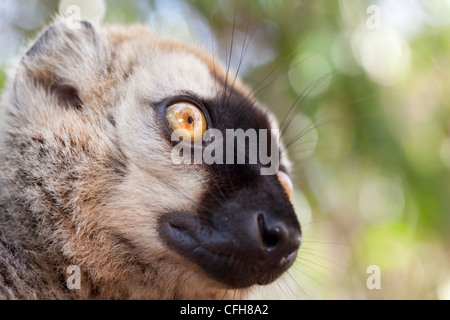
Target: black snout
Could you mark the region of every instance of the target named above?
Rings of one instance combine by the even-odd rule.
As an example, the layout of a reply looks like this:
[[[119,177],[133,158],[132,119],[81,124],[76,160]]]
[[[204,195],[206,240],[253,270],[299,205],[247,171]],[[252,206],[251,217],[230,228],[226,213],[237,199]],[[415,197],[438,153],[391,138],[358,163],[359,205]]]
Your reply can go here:
[[[236,288],[248,287],[255,284],[267,284],[275,280],[294,263],[301,243],[301,231],[293,210],[284,214],[268,213],[258,210],[247,212],[241,208],[238,211],[235,205],[231,205],[228,209],[223,211],[212,220],[206,223],[197,217],[186,213],[174,213],[164,218],[161,222],[160,234],[167,243],[178,252],[199,264],[210,277],[229,286]]]

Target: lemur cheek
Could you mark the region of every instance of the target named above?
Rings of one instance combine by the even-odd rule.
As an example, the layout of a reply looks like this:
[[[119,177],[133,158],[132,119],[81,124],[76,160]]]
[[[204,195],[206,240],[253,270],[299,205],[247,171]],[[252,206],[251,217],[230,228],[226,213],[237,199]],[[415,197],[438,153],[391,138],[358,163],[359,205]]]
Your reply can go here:
[[[293,185],[291,180],[289,176],[285,173],[281,171],[280,170],[277,174],[277,176],[278,180],[284,189],[290,200],[292,200],[293,189]]]

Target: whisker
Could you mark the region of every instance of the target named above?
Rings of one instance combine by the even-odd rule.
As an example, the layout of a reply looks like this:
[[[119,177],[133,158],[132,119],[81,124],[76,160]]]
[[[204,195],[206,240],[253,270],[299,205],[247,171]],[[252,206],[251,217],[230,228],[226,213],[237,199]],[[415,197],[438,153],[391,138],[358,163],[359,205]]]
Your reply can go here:
[[[306,276],[315,282],[327,289],[334,292],[340,292],[336,290],[335,290],[324,284],[320,281],[310,275],[304,271],[299,268],[296,268],[294,265],[294,269],[298,271]],[[309,268],[311,268],[311,267],[307,265],[302,265]],[[317,271],[313,269],[313,270],[317,272]]]
[[[281,297],[283,297],[283,289],[282,289],[280,284],[278,281],[274,283],[274,285],[277,289],[276,292],[276,296]]]
[[[210,190],[206,185],[207,184],[202,183],[202,181],[196,176],[197,181],[203,184],[208,192],[220,205],[224,205],[224,203],[218,199],[217,198]],[[223,198],[223,200],[227,200],[226,199],[223,194],[219,186],[218,186],[214,177],[211,173],[210,175],[211,177],[218,191],[219,191]]]
[[[295,115],[296,114],[291,112],[295,111],[298,112],[303,103],[311,92],[327,78],[332,76],[344,67],[348,63],[355,60],[354,58],[350,58],[339,66],[330,71],[331,72],[326,73],[316,80],[310,82],[302,91],[296,99],[289,109],[280,126],[281,132],[282,137],[286,131],[289,127],[291,122]],[[286,126],[285,123],[285,119],[289,117],[289,119]]]
[[[217,106],[219,102],[219,93],[217,77],[216,70],[215,55],[216,57],[214,46],[214,39],[213,28],[211,28],[211,48],[212,52],[211,53],[212,57],[213,69],[214,80],[216,92],[216,98],[215,96],[216,104]],[[210,20],[211,26],[213,26],[213,21],[212,23],[213,15],[211,11]]]
[[[307,223],[303,223],[302,225],[302,229],[303,228],[307,226],[310,226],[312,224],[325,221],[330,220],[330,218],[328,217],[323,217],[325,218],[321,218],[314,220],[313,220]]]
[[[329,110],[325,112],[318,117],[314,119],[313,119],[312,123],[305,128],[299,133],[295,136],[287,143],[286,144],[286,148],[288,148],[294,143],[313,130],[318,129],[322,127],[327,126],[338,123],[344,121],[348,121],[357,119],[360,117],[351,117],[331,120],[326,122],[323,122],[318,124],[317,121],[324,117],[327,114],[332,111],[334,111],[338,109],[339,108],[345,107],[348,105],[343,105]],[[301,120],[296,123],[296,124],[300,124]]]
[[[303,250],[314,251],[315,253],[317,252],[326,254],[328,257],[330,253],[329,251],[322,250],[318,248],[314,247],[305,247],[303,244],[301,247],[301,252],[305,251]]]
[[[334,265],[343,269],[346,269],[347,267],[330,259],[326,257],[322,256],[309,252],[304,252],[300,250],[300,253],[303,254],[309,255],[314,257],[322,259],[328,262],[333,264]]]
[[[326,270],[329,272],[330,272],[339,277],[343,278],[343,275],[340,274],[335,271],[330,269],[323,265],[310,260],[300,256],[295,260],[299,260],[307,262],[317,266]]]
[[[292,276],[290,272],[289,273],[289,269],[286,273],[287,275],[291,277],[291,278],[294,282],[296,285],[301,291],[309,300],[313,300],[310,295],[308,295],[304,289],[300,285],[297,281],[294,276]]]
[[[236,0],[234,4],[234,12],[232,30],[230,48],[229,53],[228,60],[226,63],[226,71],[224,88],[223,97],[223,103],[225,103],[225,98],[227,97],[228,77],[231,65],[232,54],[233,50],[234,41],[234,37],[236,25],[237,11],[237,0]]]
[[[318,87],[318,85],[328,77],[332,75],[328,73],[315,80],[310,82],[302,91],[297,97],[292,104],[287,113],[280,126],[280,136],[283,136],[286,132],[295,116],[295,115],[301,108],[303,103],[314,89]],[[286,123],[285,119],[289,117]]]
[[[306,240],[302,240],[302,243],[314,243],[325,244],[338,245],[343,246],[347,246],[350,244],[340,243],[336,243],[324,241],[318,241]]]
[[[298,62],[289,67],[288,69],[282,72],[272,79],[261,88],[257,88],[264,83],[266,79],[270,77],[272,74],[274,72],[283,64],[285,59],[281,61],[265,76],[264,75],[263,79],[258,82],[249,93],[243,100],[243,101],[253,95],[256,97],[260,97],[262,93],[274,83],[285,75],[290,71],[301,65],[301,64],[314,55],[315,54],[311,54],[306,57]],[[288,58],[290,57],[303,47],[304,44],[302,44],[290,54],[286,57]]]
[[[331,273],[329,272],[325,272],[325,271],[310,265],[305,263],[302,261],[297,261],[295,267],[294,265],[293,269],[298,270],[302,268],[300,267],[306,267],[310,269],[311,269],[312,273],[313,273],[318,277],[327,279],[331,277]]]
[[[228,95],[227,104],[229,103],[233,90],[234,90],[238,75],[245,55],[253,38],[255,33],[259,26],[259,24],[255,27],[251,34],[247,43],[246,45],[246,40],[250,23],[250,21],[248,22],[245,34],[242,46],[241,54],[240,58],[233,82],[230,92]]]
[[[228,288],[223,295],[221,299],[223,301],[225,297],[229,291],[231,289]]]
[[[315,126],[312,128],[318,128],[324,125],[324,124],[317,124],[317,122],[331,112],[346,107],[369,100],[370,99],[375,95],[373,94],[369,96],[364,98],[352,101],[349,103],[333,107],[323,113],[317,117],[314,118],[312,122],[309,126]],[[325,124],[325,125],[329,125],[334,123],[337,122],[344,121],[355,120],[368,117],[368,115],[363,115],[365,116],[357,116],[344,118],[340,119],[336,119]],[[297,125],[301,123],[303,119],[301,119],[291,125],[293,126]]]
[[[281,277],[280,279],[284,284],[284,286],[288,289],[292,296],[292,297],[296,298],[297,294],[295,292],[291,287],[285,276]],[[292,281],[296,282],[296,281],[292,276]],[[285,274],[287,274],[286,272]]]

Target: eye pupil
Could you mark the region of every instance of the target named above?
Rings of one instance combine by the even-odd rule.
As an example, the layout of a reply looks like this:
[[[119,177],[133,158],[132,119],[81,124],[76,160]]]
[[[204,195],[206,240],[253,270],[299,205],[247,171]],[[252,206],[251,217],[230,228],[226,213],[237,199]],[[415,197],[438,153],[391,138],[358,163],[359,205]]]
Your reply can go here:
[[[188,117],[187,121],[188,119],[188,123],[192,124],[194,121],[193,117],[189,116],[191,117]]]

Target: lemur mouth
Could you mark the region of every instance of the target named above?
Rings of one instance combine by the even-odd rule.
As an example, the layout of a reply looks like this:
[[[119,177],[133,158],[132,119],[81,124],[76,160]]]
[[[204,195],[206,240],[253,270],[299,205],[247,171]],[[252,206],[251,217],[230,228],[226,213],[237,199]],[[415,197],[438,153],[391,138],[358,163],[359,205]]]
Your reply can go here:
[[[191,214],[181,213],[168,215],[160,221],[160,234],[168,246],[183,256],[199,265],[209,277],[223,284],[229,288],[246,288],[256,284],[265,285],[274,281],[294,263],[301,240],[300,234],[282,225],[269,226],[262,214],[257,215],[255,223],[249,228],[247,236],[242,233],[238,236],[231,234],[227,228],[215,228],[210,225],[205,225],[200,222],[199,218]],[[244,237],[248,241],[241,241]]]

